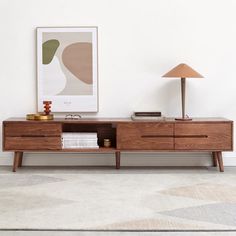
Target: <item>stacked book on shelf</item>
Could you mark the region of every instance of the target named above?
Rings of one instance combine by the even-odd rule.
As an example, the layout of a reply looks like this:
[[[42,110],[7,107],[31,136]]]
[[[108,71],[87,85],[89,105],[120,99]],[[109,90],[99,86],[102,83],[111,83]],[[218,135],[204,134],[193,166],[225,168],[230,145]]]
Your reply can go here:
[[[99,148],[98,143],[97,133],[93,132],[92,133],[90,132],[63,132],[62,135],[62,147],[65,149],[73,149],[71,148],[80,149],[94,149]]]
[[[135,121],[144,121],[149,120],[156,121],[163,120],[166,118],[162,116],[161,112],[157,111],[155,112],[135,112],[131,115],[131,119]]]

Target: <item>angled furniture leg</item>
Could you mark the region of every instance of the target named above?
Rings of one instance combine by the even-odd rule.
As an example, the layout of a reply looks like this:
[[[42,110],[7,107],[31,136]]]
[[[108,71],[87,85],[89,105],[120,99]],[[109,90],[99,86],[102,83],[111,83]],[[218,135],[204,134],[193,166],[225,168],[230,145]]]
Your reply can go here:
[[[120,169],[120,151],[116,151],[115,156],[116,154],[116,169]]]
[[[212,156],[213,164],[214,167],[217,167],[217,156],[216,152],[212,152]]]
[[[224,172],[224,168],[222,156],[222,152],[220,151],[218,151],[217,154],[217,158],[219,166],[220,172]]]
[[[14,158],[13,167],[12,171],[15,172],[16,172],[17,168],[19,164],[20,154],[20,152],[16,152],[18,151],[14,152]]]
[[[23,156],[23,152],[19,152],[19,158],[18,167],[21,167],[22,165]]]

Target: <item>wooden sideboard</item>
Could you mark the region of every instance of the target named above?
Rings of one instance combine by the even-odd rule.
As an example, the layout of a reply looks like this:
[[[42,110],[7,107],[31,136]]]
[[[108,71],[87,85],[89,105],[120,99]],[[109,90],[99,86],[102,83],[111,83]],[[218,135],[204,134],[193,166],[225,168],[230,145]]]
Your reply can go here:
[[[11,118],[3,122],[3,151],[14,151],[13,173],[22,165],[23,152],[61,152],[114,153],[116,157],[116,168],[120,169],[120,154],[122,151],[151,152],[211,152],[214,166],[218,165],[221,172],[224,171],[222,156],[222,151],[233,151],[233,121],[222,118],[197,118],[190,121],[177,121],[172,118],[167,118],[160,121],[133,121],[129,119],[80,119],[76,120],[56,119],[49,121],[29,121],[22,118]],[[99,149],[63,149],[61,139],[62,132],[97,132]],[[107,148],[103,146],[103,140],[107,138],[111,140],[111,147]]]

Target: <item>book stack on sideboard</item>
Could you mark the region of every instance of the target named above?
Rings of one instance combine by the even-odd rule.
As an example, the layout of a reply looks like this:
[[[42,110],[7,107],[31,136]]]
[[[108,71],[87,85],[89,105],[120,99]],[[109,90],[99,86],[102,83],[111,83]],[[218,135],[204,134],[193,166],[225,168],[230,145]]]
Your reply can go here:
[[[164,118],[161,113],[162,112],[157,111],[155,112],[135,112],[131,115],[131,119],[135,121],[144,121],[148,120],[155,121],[160,121],[164,120]]]
[[[80,149],[87,148],[99,148],[98,143],[97,133],[79,132],[63,132],[62,135],[62,147],[63,149],[72,148],[82,148]]]

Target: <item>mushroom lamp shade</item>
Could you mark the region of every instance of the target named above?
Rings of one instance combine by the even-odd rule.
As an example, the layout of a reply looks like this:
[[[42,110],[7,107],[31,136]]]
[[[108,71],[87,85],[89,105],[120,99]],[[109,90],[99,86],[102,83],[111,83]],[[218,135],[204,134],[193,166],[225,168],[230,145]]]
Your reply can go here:
[[[182,63],[172,69],[164,75],[161,77],[172,78],[181,78],[181,89],[182,107],[182,117],[180,118],[176,118],[176,120],[180,120],[185,121],[191,120],[192,119],[185,115],[185,90],[186,78],[203,78],[203,76],[189,66],[185,64]]]

